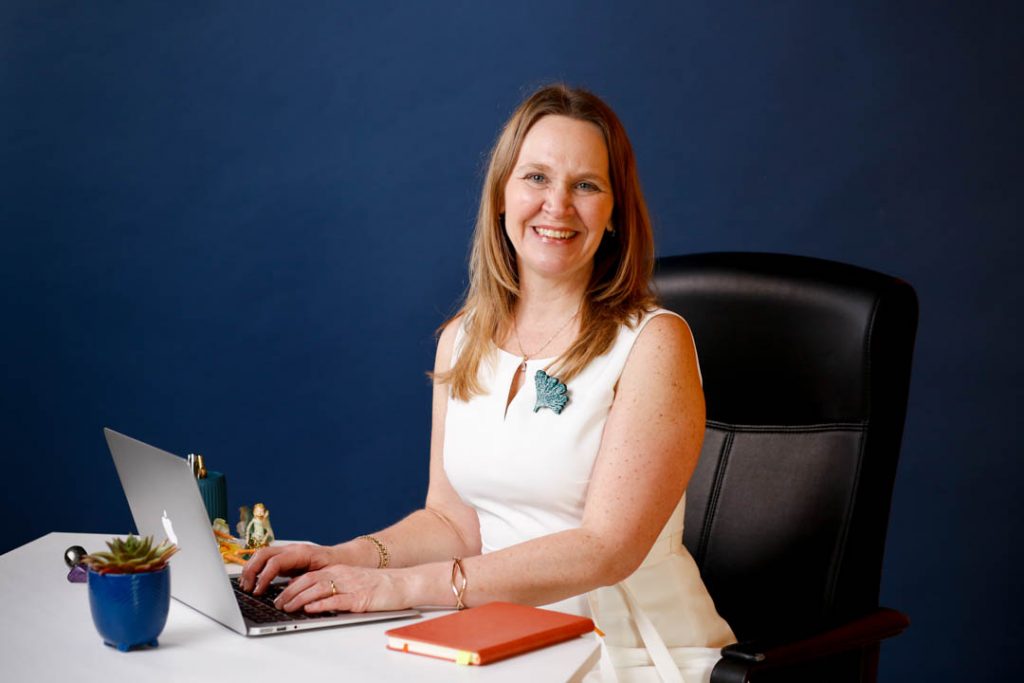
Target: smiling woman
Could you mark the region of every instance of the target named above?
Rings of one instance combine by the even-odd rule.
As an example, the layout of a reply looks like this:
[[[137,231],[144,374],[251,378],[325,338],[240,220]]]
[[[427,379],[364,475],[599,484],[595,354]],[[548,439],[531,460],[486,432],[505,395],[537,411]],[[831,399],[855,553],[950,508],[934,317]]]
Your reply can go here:
[[[283,610],[386,610],[418,605],[474,606],[497,600],[541,605],[592,616],[604,634],[602,669],[591,674],[596,679],[652,680],[706,681],[722,647],[736,639],[718,613],[682,540],[684,492],[698,457],[704,430],[704,403],[693,340],[683,319],[657,307],[649,287],[654,248],[631,147],[621,123],[609,107],[591,93],[558,85],[543,88],[522,103],[506,124],[491,155],[475,229],[467,297],[459,313],[443,325],[435,361],[429,487],[424,508],[384,530],[331,547],[300,545],[270,547],[257,552],[243,572],[242,586],[260,594],[278,574],[299,575],[276,599]]]

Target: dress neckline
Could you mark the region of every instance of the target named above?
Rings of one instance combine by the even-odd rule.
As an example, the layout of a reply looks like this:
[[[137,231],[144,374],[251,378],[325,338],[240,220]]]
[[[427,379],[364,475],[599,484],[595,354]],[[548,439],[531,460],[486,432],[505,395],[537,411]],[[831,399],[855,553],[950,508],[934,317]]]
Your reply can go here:
[[[499,352],[511,358],[521,361],[523,357],[521,354],[515,354],[497,346]],[[558,356],[551,356],[553,357],[539,358],[529,358],[527,362],[529,363],[538,362],[547,362],[554,361]]]

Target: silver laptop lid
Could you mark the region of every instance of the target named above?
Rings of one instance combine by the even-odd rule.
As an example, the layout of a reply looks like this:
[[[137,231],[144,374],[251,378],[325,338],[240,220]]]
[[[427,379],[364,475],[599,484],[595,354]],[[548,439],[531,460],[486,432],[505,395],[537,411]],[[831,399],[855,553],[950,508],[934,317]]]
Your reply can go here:
[[[109,429],[105,428],[104,433],[139,533],[153,536],[157,542],[166,537],[180,547],[171,564],[171,592],[173,597],[239,633],[246,633],[247,629],[234,595],[194,476],[184,459]]]

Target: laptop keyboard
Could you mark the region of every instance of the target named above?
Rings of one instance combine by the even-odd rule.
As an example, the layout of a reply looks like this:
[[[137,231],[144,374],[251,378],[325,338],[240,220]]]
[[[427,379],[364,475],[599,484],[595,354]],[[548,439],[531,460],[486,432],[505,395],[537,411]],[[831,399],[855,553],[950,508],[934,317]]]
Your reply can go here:
[[[284,590],[287,584],[271,584],[262,595],[254,595],[241,589],[238,578],[232,578],[231,583],[234,590],[236,599],[243,614],[246,618],[256,623],[268,623],[282,621],[300,621],[334,615],[338,612],[321,612],[310,615],[301,609],[295,612],[287,612],[277,609],[273,604],[274,599]]]

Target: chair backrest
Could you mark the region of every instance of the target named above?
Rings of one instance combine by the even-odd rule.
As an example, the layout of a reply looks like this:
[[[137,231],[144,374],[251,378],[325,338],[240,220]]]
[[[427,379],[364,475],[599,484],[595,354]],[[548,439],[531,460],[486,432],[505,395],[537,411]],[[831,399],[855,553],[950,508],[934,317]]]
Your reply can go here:
[[[684,541],[697,562],[716,605],[741,640],[818,628],[877,608],[882,561],[893,485],[904,422],[917,317],[917,298],[912,288],[902,280],[858,267],[812,258],[766,253],[707,253],[658,259],[654,280],[662,305],[685,316],[694,334],[703,373],[708,421],[701,459],[688,489]]]

